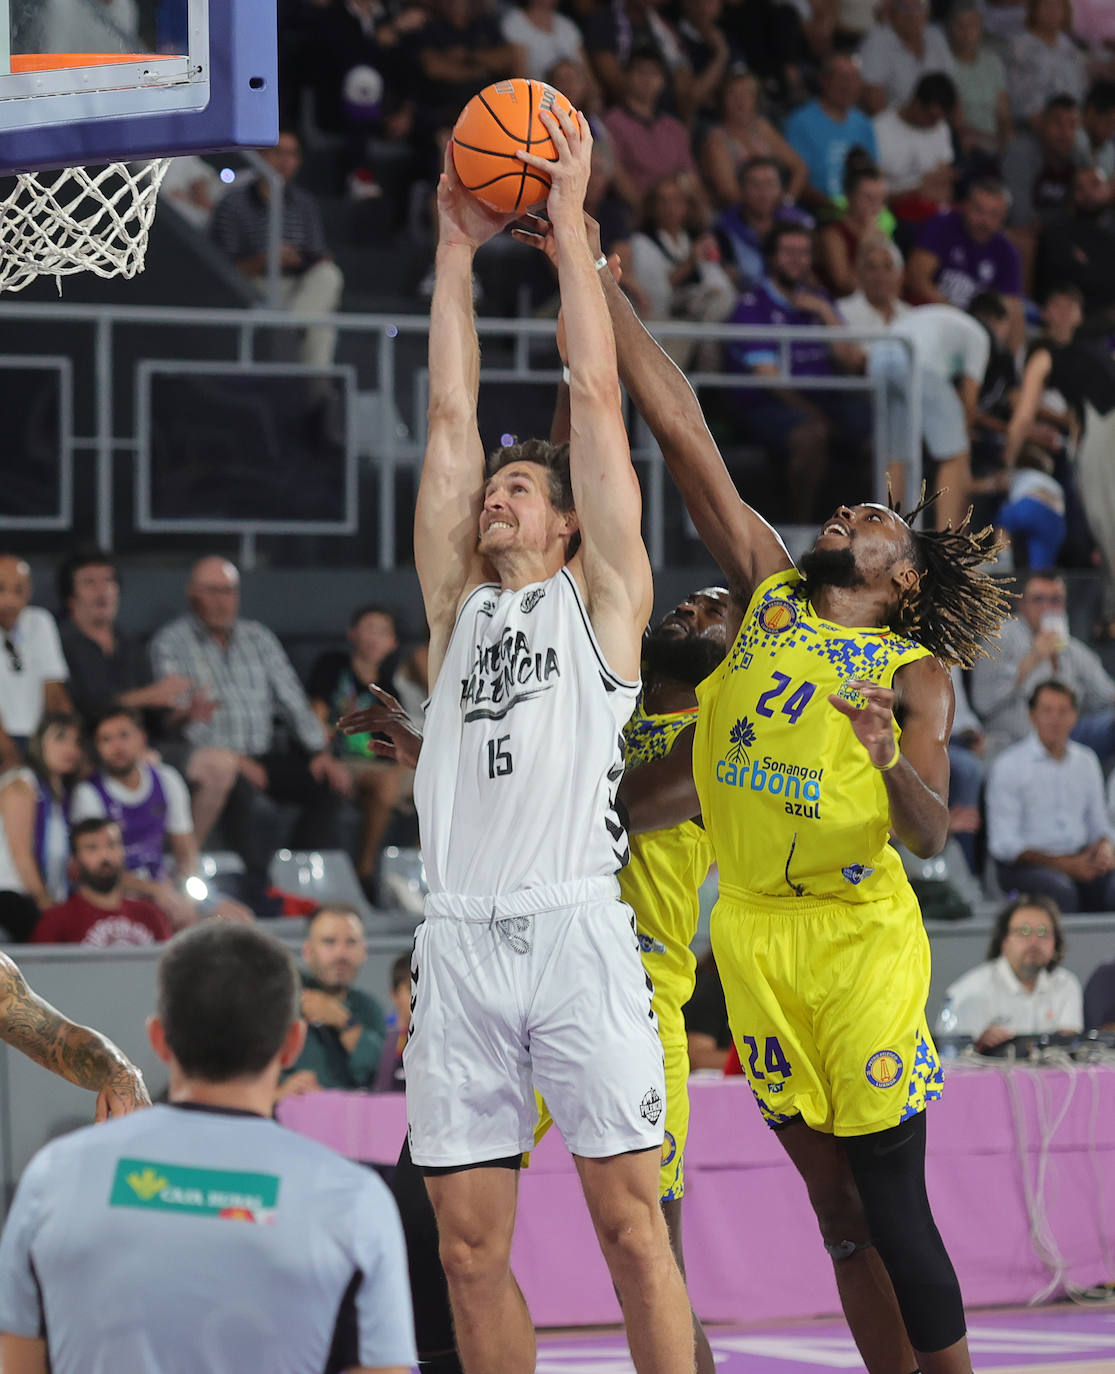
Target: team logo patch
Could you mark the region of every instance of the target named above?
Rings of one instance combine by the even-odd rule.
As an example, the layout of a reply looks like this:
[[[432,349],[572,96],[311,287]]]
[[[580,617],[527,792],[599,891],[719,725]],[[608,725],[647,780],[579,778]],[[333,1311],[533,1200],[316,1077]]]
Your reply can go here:
[[[640,1115],[652,1125],[656,1124],[663,1112],[663,1102],[660,1094],[653,1087],[644,1094],[640,1104]]]
[[[489,617],[493,616],[496,608],[496,602],[491,599],[487,599],[480,605],[478,613]]]
[[[651,936],[641,933],[637,933],[637,939],[640,951],[645,954],[663,954],[667,951],[665,945],[660,941],[655,939]]]
[[[664,1138],[661,1161],[662,1166],[668,1165],[674,1161],[677,1150],[675,1137],[672,1133],[666,1130],[664,1134]]]
[[[520,611],[525,614],[531,612],[539,603],[545,595],[545,588],[539,587],[524,593],[520,603]]]
[[[857,885],[873,874],[875,868],[861,864],[853,864],[841,868],[842,875],[846,881],[853,885]]]
[[[758,624],[763,631],[769,634],[779,634],[791,629],[798,623],[798,611],[789,600],[774,598],[762,604],[757,614]]]
[[[733,762],[738,763],[747,759],[747,750],[755,744],[756,736],[754,727],[746,716],[737,721],[732,727],[729,736],[730,746],[727,752],[727,757]]]
[[[896,1086],[902,1078],[904,1067],[902,1059],[894,1050],[883,1050],[875,1053],[868,1059],[865,1068],[865,1075],[870,1084],[878,1088],[888,1088]]]

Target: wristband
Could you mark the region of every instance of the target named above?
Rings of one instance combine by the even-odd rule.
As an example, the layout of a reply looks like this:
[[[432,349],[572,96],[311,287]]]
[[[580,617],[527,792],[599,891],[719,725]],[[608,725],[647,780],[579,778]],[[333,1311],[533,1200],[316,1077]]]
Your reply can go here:
[[[569,367],[563,364],[561,370],[562,380],[567,386],[571,384],[571,376]]]
[[[899,743],[896,739],[894,742],[894,752],[892,757],[889,762],[883,765],[874,765],[878,771],[884,772],[893,769],[899,762],[901,755]]]
[[[594,265],[595,270],[598,272],[607,267],[608,263],[608,259],[606,255],[603,254],[595,260]]]

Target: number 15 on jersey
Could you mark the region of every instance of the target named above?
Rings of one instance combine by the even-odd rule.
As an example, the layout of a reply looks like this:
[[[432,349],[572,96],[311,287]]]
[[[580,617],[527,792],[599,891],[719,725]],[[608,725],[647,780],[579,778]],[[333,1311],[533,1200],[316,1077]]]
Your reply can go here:
[[[488,778],[493,779],[513,774],[513,759],[509,747],[510,735],[505,735],[496,739],[487,741]]]

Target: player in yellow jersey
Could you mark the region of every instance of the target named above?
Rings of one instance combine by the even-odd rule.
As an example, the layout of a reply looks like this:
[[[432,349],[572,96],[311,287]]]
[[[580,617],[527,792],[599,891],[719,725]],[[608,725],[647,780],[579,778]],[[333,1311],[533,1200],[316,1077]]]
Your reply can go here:
[[[1006,601],[980,567],[995,550],[991,532],[919,532],[886,506],[840,506],[798,571],[773,528],[740,500],[687,381],[644,329],[613,279],[600,273],[615,332],[622,381],[660,447],[699,532],[730,582],[732,646],[723,665],[702,687],[694,763],[703,816],[720,867],[721,891],[711,930],[734,1037],[760,1105],[809,1187],[847,1317],[870,1374],[971,1374],[960,1290],[928,1205],[924,1180],[925,1102],[940,1091],[940,1068],[923,1014],[929,981],[928,947],[915,898],[887,838],[893,832],[919,856],[937,853],[947,838],[948,739],[954,705],[947,665],[969,663],[1006,613]]]

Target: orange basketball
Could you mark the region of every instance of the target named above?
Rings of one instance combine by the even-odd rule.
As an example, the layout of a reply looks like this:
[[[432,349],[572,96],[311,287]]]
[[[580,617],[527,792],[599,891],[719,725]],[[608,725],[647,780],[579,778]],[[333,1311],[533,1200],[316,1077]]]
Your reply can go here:
[[[502,213],[521,212],[545,200],[551,181],[546,174],[519,161],[515,154],[518,148],[555,161],[556,155],[551,138],[538,114],[557,105],[572,117],[571,103],[556,89],[538,80],[513,78],[490,85],[473,97],[461,112],[453,131],[452,155],[455,169],[463,185],[488,207]]]

